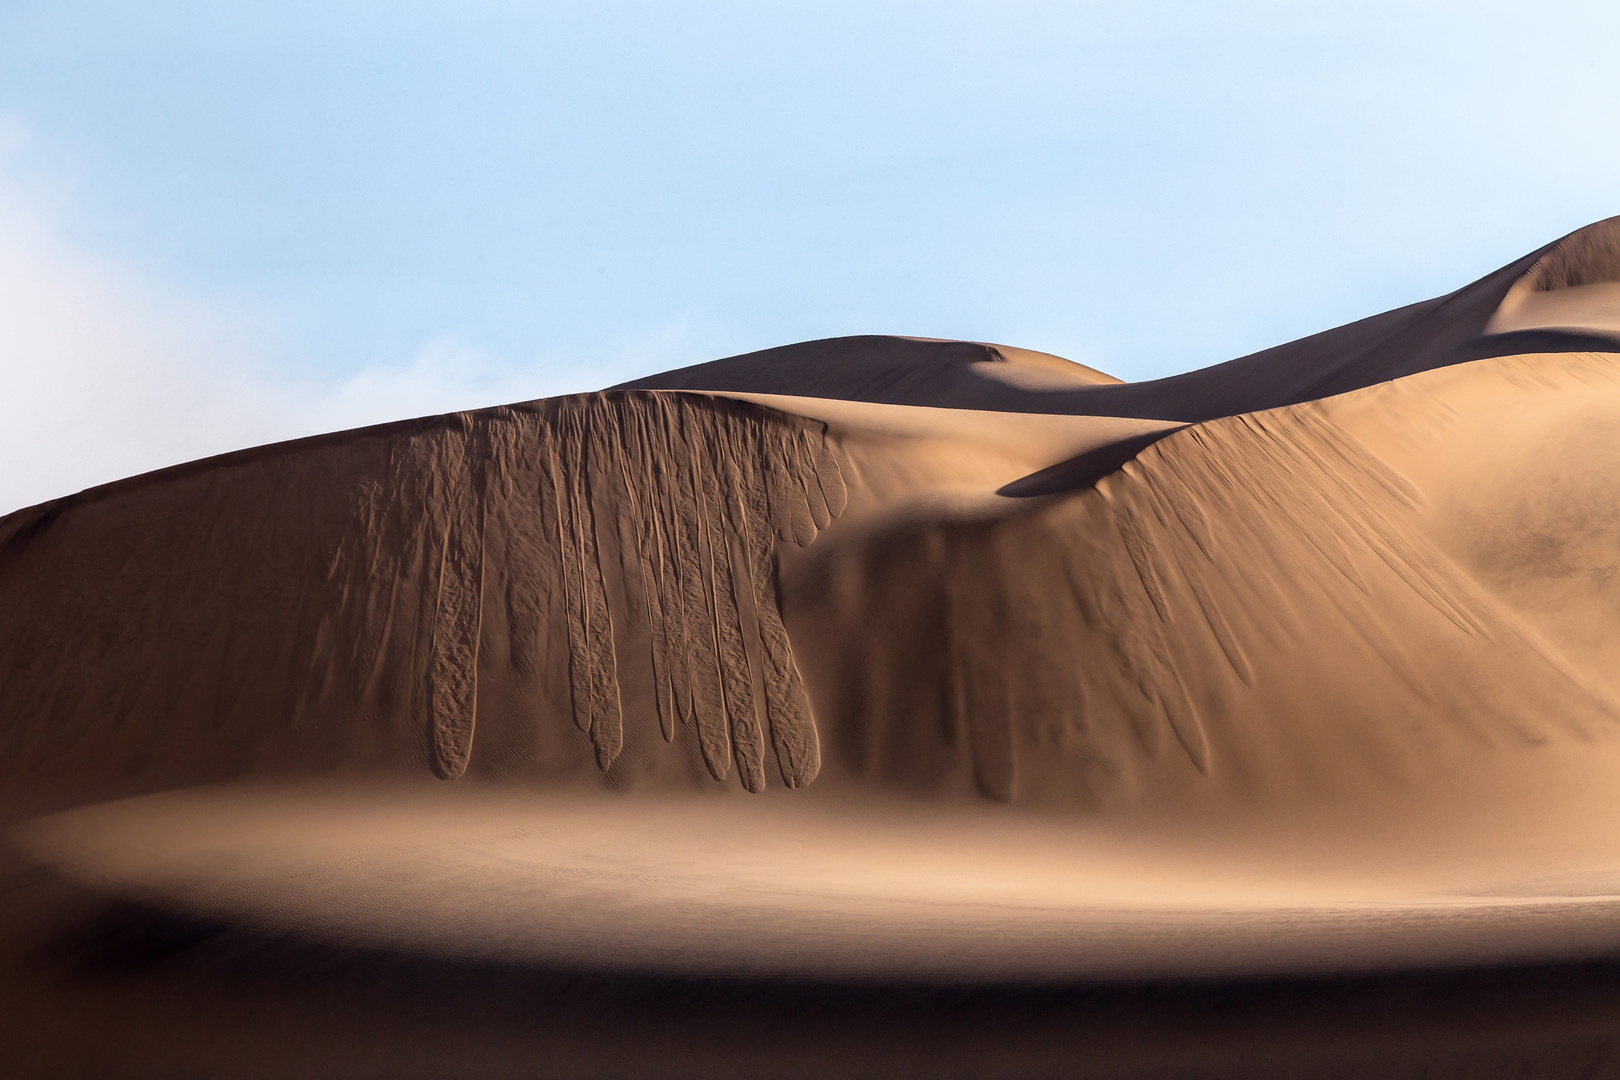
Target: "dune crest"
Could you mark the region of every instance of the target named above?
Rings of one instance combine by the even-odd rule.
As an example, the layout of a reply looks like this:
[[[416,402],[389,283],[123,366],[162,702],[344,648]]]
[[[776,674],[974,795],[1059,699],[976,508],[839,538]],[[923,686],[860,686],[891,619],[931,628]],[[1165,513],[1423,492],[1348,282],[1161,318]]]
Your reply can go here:
[[[1581,229],[1553,245],[1514,283],[1491,318],[1486,331],[1495,334],[1541,330],[1586,331],[1620,335],[1620,218],[1610,218]]]
[[[1596,284],[1620,282],[1620,218],[1615,216],[1582,228],[1557,242],[1539,258],[1529,272],[1536,291],[1547,292]]]

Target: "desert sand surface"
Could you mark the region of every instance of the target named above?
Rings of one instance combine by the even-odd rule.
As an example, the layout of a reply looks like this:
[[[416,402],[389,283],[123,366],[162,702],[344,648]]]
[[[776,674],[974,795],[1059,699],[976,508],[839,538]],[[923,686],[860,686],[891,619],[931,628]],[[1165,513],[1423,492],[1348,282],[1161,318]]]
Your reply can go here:
[[[835,338],[715,361],[590,394],[414,420],[243,451],[72,494],[0,519],[0,781],[8,844],[0,872],[0,1027],[19,1075],[242,1076],[776,1075],[1351,1076],[1620,1075],[1620,218],[1585,228],[1450,294],[1181,376],[1130,384],[1058,357],[1003,345],[900,337]]]

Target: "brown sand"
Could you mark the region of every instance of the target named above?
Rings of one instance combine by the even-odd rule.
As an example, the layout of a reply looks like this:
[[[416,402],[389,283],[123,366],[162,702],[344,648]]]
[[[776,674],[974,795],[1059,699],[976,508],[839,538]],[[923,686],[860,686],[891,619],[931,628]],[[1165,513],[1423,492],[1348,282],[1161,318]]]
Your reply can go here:
[[[1135,385],[1026,349],[906,338],[838,338],[700,365],[612,391],[408,422],[247,451],[97,488],[0,519],[0,763],[12,836],[2,1020],[33,1074],[229,1075],[372,1071],[390,1075],[943,1073],[1121,1075],[1358,1071],[1620,1068],[1608,1049],[1620,978],[1592,965],[1620,950],[1620,505],[1612,479],[1620,472],[1620,220],[1611,218],[1446,296],[1185,376]],[[105,939],[131,928],[176,945],[131,974]],[[549,996],[560,971],[588,982],[582,1023]],[[1329,977],[1339,998],[1279,1021],[1276,993],[1306,1001]],[[1513,1028],[1532,982],[1565,1008]],[[404,1022],[378,996],[391,971],[411,981]],[[960,1023],[936,1031],[943,993],[973,995]],[[326,998],[295,988],[311,968],[343,972]],[[903,985],[858,1021],[848,1011],[868,987]],[[1369,1057],[1345,1049],[1347,1026],[1380,1031]],[[694,1012],[624,1002],[698,993]],[[544,1003],[553,1019],[509,1015],[513,998]],[[1413,985],[1429,995],[1416,1010],[1390,1005]],[[1446,974],[1512,964],[1518,975]]]

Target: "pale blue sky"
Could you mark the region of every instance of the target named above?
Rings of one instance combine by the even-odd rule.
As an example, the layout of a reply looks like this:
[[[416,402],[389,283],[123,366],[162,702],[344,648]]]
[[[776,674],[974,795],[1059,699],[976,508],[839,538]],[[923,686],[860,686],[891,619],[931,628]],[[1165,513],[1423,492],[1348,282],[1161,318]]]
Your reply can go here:
[[[1458,286],[1575,227],[1620,211],[1620,7],[1612,4],[1364,3],[838,4],[36,3],[0,0],[0,361],[13,418],[0,442],[0,511],[129,472],[253,442],[410,415],[599,387],[646,372],[807,338],[866,332],[973,338],[1049,350],[1134,380],[1199,367]]]

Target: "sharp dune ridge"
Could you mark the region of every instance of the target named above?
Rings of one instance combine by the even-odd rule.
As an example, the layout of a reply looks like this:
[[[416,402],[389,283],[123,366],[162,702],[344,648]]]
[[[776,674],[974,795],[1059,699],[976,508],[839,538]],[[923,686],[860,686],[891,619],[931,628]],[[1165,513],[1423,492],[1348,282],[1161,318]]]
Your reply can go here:
[[[887,980],[934,986],[1280,977],[1592,961],[1620,950],[1620,496],[1620,217],[1584,228],[1449,294],[1187,374],[1133,385],[1051,355],[987,343],[890,336],[833,338],[714,361],[593,393],[420,419],[253,449],[110,484],[0,517],[0,760],[14,860],[17,939],[44,939],[47,911],[114,897],[168,923],[316,950],[639,979]],[[0,991],[66,1054],[72,1025],[47,1023],[118,995],[41,979],[14,948]],[[697,1020],[681,1051],[725,1074],[712,1028]],[[464,1018],[423,1006],[423,1024],[457,1046]],[[1421,1036],[1403,1050],[1419,1068],[1438,1059]],[[363,1055],[308,1035],[345,1062]],[[160,971],[150,992],[180,994]]]
[[[1486,324],[1514,285],[1529,277],[1537,290],[1547,291],[1559,281],[1590,283],[1620,281],[1620,219],[1597,222],[1520,259],[1451,294],[1407,306],[1221,364],[1143,383],[1098,383],[1061,390],[1032,390],[981,376],[985,366],[1013,366],[993,345],[900,338],[868,337],[809,342],[705,363],[624,383],[621,388],[659,388],[835,397],[894,404],[933,405],[1005,411],[1150,418],[1191,423],[1307,402],[1444,366],[1498,356],[1559,351],[1603,351],[1613,346],[1620,329],[1598,334],[1541,327],[1506,333],[1490,333]]]
[[[1550,292],[1567,288],[1620,281],[1620,218],[1611,218],[1576,232],[1545,249],[1538,255],[1528,274],[1538,292]]]

